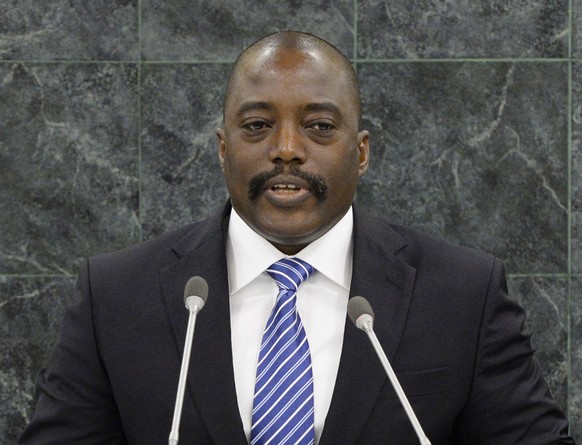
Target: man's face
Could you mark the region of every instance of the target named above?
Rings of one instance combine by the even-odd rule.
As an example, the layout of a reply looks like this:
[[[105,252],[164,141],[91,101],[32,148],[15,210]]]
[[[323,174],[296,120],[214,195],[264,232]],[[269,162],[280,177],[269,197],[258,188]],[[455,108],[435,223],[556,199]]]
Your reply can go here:
[[[353,200],[359,178],[366,170],[368,163],[368,132],[358,132],[359,113],[354,92],[338,62],[319,51],[264,49],[248,56],[240,67],[232,92],[225,105],[225,128],[217,130],[219,145],[219,158],[233,206],[247,224],[286,254],[294,254],[325,233],[344,216]]]

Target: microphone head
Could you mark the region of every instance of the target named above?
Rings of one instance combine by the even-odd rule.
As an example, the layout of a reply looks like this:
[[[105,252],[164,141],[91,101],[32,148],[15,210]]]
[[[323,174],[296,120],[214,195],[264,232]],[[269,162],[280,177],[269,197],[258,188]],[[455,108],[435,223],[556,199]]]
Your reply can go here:
[[[189,279],[185,286],[184,291],[184,301],[186,301],[188,297],[199,297],[202,301],[202,305],[206,302],[208,295],[208,285],[205,279],[199,276],[194,276]]]
[[[355,296],[348,301],[347,311],[350,318],[355,325],[360,329],[362,329],[362,325],[364,321],[373,321],[374,315],[372,308],[368,301],[363,297],[359,296]],[[362,320],[361,316],[366,316]]]

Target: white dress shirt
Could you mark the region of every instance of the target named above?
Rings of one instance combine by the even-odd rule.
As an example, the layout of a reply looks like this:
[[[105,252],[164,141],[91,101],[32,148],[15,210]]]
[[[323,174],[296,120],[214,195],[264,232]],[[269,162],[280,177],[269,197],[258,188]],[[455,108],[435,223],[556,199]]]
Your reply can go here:
[[[351,207],[344,217],[324,235],[310,244],[295,256],[305,260],[315,268],[316,272],[299,287],[297,294],[297,306],[310,346],[314,387],[315,444],[318,443],[329,408],[337,374],[342,346],[352,268],[352,243],[353,213]],[[232,208],[227,239],[226,250],[230,295],[230,311],[234,374],[239,409],[246,436],[250,440],[255,379],[260,346],[264,329],[275,302],[278,289],[274,281],[265,271],[270,265],[286,256],[249,227]]]

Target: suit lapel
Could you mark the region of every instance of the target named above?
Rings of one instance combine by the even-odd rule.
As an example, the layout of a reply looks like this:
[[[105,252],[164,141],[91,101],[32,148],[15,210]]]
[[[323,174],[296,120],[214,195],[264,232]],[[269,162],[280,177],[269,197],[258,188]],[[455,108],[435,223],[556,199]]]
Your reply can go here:
[[[354,221],[354,250],[353,273],[350,293],[350,297],[359,295],[368,299],[375,313],[374,330],[389,360],[393,358],[403,331],[414,283],[415,269],[399,259],[395,254],[405,249],[406,245],[398,234],[382,221],[375,219],[356,209]],[[357,329],[347,318],[341,358],[334,392],[321,439],[320,445],[330,445],[340,443],[356,443],[372,411],[383,386],[387,381],[386,374],[365,333]]]
[[[209,287],[209,296],[204,308],[197,317],[188,376],[188,388],[194,398],[194,402],[215,444],[247,444],[238,408],[233,373],[229,304],[229,292],[224,242],[229,206],[224,215],[213,218],[199,230],[190,233],[177,243],[173,250],[179,258],[177,262],[161,270],[161,281],[167,310],[174,333],[178,353],[181,361],[185,341],[188,313],[184,306],[183,297],[184,285],[190,277],[198,275],[207,280]],[[181,430],[188,431],[188,424],[184,419],[190,417],[187,408],[192,405],[185,403]]]

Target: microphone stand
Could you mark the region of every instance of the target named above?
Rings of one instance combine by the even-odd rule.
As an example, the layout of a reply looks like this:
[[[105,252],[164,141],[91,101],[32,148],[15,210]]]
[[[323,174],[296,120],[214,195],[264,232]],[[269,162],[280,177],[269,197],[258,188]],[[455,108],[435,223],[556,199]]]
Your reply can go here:
[[[398,397],[406,412],[419,439],[421,445],[431,445],[431,443],[425,434],[407,398],[389,362],[373,330],[373,322],[371,317],[359,326],[367,334],[385,370],[396,392]]]
[[[200,297],[195,296],[191,296],[186,299],[185,305],[189,312],[189,317],[180,374],[174,413],[172,427],[169,437],[169,445],[178,445],[179,427],[181,417],[183,401],[185,389],[187,373],[189,365],[195,324],[197,314],[204,303]]]

